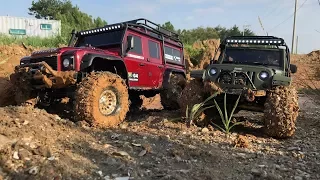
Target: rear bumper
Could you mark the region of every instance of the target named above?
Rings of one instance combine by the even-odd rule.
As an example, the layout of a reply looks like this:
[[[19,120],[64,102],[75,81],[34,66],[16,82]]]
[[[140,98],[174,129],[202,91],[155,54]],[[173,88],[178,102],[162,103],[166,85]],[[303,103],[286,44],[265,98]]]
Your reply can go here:
[[[56,71],[50,66],[45,62],[40,62],[38,63],[23,64],[15,67],[15,72],[11,77],[12,81],[17,81],[21,83],[26,82],[26,84],[30,84],[34,90],[35,89],[53,88],[55,89],[64,88],[77,83],[77,77],[78,73],[74,71]]]

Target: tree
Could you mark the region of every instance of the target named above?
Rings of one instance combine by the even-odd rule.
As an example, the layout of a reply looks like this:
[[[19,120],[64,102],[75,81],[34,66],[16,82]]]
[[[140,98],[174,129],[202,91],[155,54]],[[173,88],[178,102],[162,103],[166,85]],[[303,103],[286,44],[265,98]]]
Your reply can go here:
[[[174,27],[170,21],[167,22],[166,22],[162,25],[161,26],[161,27],[171,31],[175,32],[175,28]]]
[[[37,18],[41,19],[49,17],[51,19],[57,20],[61,20],[61,26],[62,26],[61,30],[62,36],[65,40],[65,42],[69,38],[70,34],[73,29],[80,30],[95,28],[100,27],[107,25],[107,22],[98,17],[95,19],[91,16],[81,11],[78,6],[73,6],[70,0],[38,0],[37,2],[33,1],[29,10],[29,14],[34,16]]]

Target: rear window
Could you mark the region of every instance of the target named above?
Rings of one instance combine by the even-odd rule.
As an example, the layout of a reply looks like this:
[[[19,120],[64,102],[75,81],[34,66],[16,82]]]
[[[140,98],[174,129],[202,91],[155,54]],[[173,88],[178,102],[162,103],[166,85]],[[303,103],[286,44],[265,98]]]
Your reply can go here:
[[[165,46],[165,59],[169,61],[180,63],[181,63],[182,57],[182,52],[176,49],[172,48],[168,46]]]

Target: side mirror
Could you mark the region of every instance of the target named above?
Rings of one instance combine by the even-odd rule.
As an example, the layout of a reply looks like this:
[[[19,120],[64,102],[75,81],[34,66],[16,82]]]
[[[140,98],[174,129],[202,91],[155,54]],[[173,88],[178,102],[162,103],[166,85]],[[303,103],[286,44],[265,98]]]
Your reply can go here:
[[[134,48],[134,38],[131,36],[127,36],[127,51],[128,51]]]
[[[293,64],[290,64],[290,70],[292,74],[296,73],[297,71],[297,66]]]

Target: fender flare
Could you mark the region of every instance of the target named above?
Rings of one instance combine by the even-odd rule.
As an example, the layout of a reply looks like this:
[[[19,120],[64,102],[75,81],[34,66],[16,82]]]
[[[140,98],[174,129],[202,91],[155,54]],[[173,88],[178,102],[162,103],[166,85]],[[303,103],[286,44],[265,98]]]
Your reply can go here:
[[[124,68],[125,74],[125,78],[128,84],[128,74],[127,67],[122,58],[110,55],[94,54],[89,53],[84,55],[81,61],[80,67],[80,71],[81,71],[91,66],[92,66],[93,62],[95,58],[99,58],[116,62],[121,62],[121,64]]]
[[[183,75],[184,78],[186,78],[186,74],[183,70],[179,70],[171,68],[169,68],[165,70],[163,77],[162,88],[164,88],[168,87],[169,83],[170,75],[173,74],[179,74]]]

